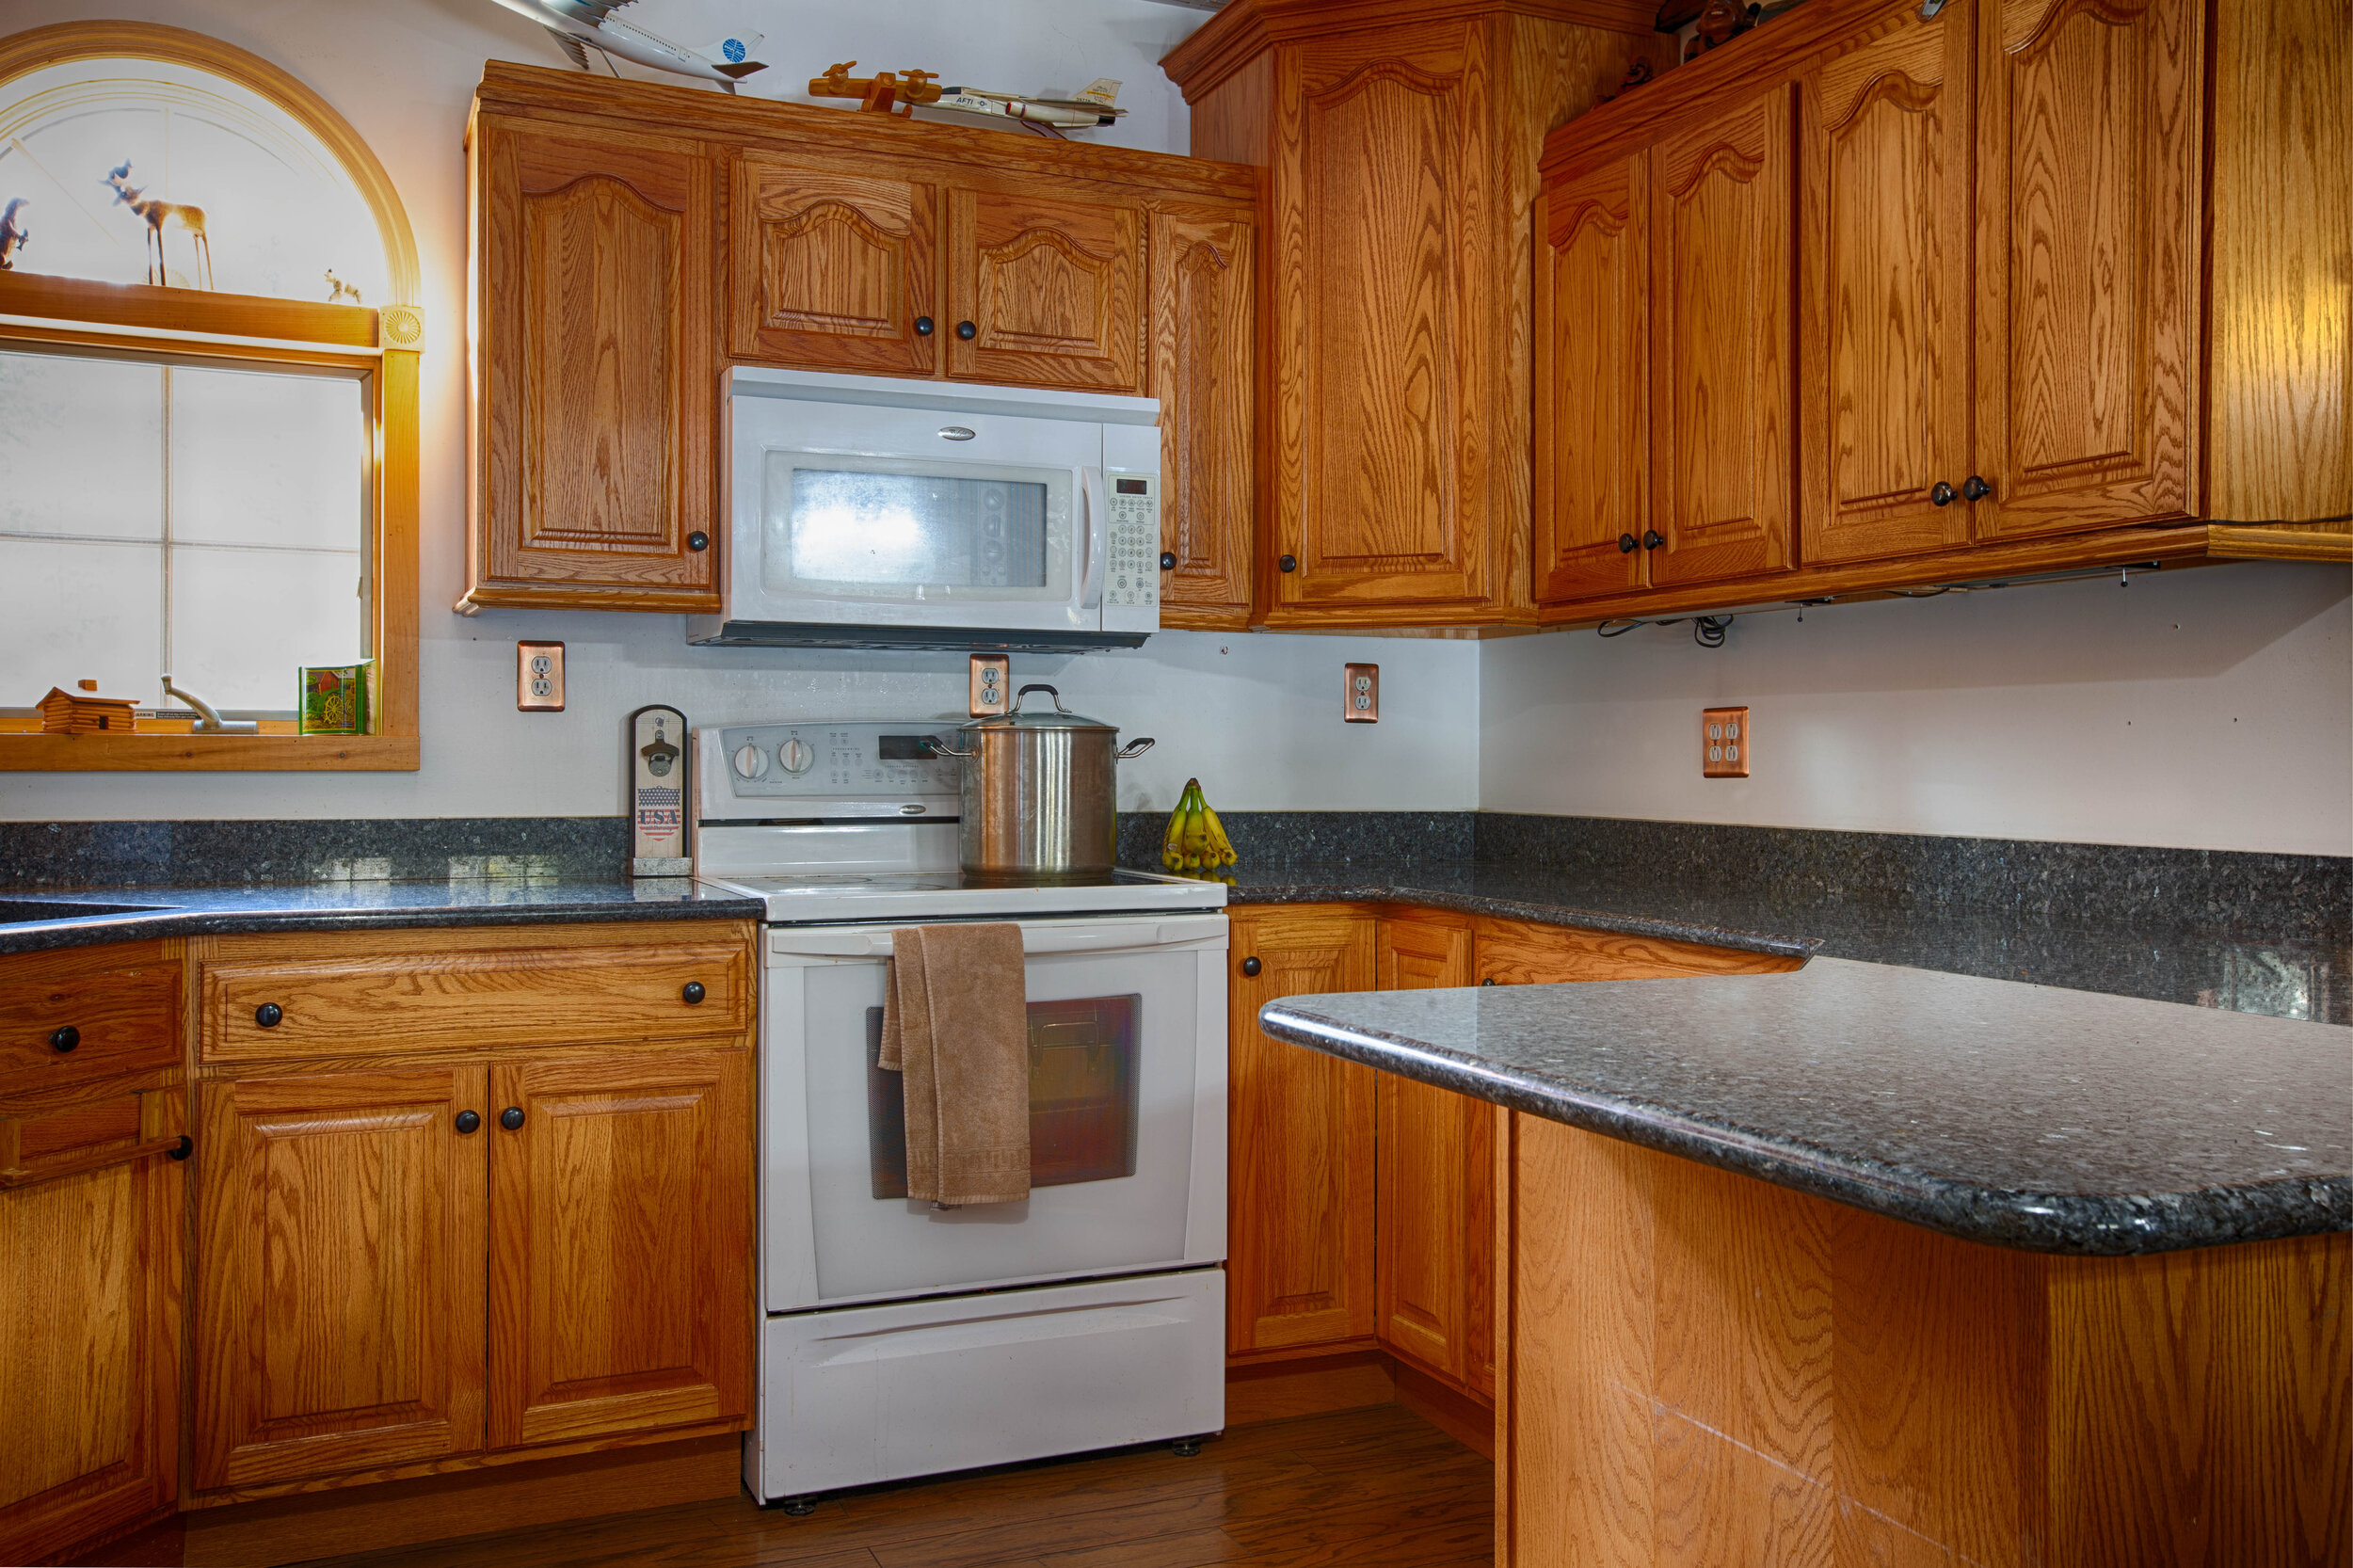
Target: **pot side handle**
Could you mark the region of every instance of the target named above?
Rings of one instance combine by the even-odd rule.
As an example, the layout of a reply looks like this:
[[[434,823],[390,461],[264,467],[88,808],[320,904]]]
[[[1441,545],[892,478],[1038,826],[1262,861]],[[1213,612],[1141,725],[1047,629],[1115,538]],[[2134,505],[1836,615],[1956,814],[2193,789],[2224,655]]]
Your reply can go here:
[[[932,756],[962,759],[968,759],[978,755],[977,749],[970,751],[960,751],[949,746],[936,737],[928,737],[924,743]]]
[[[1127,760],[1150,749],[1155,744],[1155,739],[1150,737],[1143,737],[1132,742],[1115,753],[1114,760]]]

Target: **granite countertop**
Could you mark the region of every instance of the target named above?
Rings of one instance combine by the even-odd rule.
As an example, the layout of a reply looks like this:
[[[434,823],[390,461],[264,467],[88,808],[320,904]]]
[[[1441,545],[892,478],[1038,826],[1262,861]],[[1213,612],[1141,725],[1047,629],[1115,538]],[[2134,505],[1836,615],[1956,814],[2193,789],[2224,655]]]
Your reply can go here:
[[[0,892],[0,954],[163,937],[266,931],[309,931],[684,919],[760,920],[765,911],[760,900],[722,892],[681,877],[626,881],[552,881],[489,878],[445,882],[358,881],[234,888],[147,887],[135,888]],[[72,907],[145,906],[137,910],[32,920],[13,920],[7,904],[37,901],[43,914]]]
[[[2353,938],[2339,930],[2295,935],[2243,929],[2197,918],[2141,918],[2129,924],[1975,907],[1845,898],[1755,898],[1660,878],[1596,879],[1567,872],[1476,862],[1356,861],[1344,864],[1238,866],[1229,904],[1397,902],[1489,916],[1684,940],[1777,954],[1837,957],[2281,1016],[2353,1024]]]
[[[1335,995],[1278,1000],[1260,1009],[1260,1024],[1272,1036],[1549,1118],[1765,1179],[1974,1241],[2055,1254],[2127,1255],[2353,1229],[2353,1029],[1895,966],[1818,957],[1798,971],[1769,975]]]

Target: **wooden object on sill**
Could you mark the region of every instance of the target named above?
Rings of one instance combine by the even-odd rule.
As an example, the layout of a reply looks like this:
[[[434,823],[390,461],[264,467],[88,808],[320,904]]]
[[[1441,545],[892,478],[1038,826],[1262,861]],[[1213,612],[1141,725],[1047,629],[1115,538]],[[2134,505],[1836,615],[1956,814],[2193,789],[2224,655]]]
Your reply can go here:
[[[1799,1568],[1867,1561],[2152,1565],[2227,1562],[2237,1568],[2343,1563],[2353,1551],[2353,1238],[2343,1233],[2132,1257],[2066,1257],[1989,1248],[1577,1128],[1513,1112],[1508,1128],[1503,1238],[1512,1260],[1497,1474],[1499,1568],[1561,1568],[1578,1562],[1780,1562]]]
[[[103,731],[126,734],[136,731],[136,699],[116,699],[68,692],[53,687],[38,705],[42,716],[42,732],[74,734]],[[86,690],[94,686],[95,682],[82,682]]]
[[[881,72],[869,78],[851,78],[847,72],[857,63],[853,60],[831,65],[824,75],[809,80],[808,91],[812,97],[857,99],[861,112],[875,112],[904,119],[911,118],[916,105],[936,103],[941,95],[937,73],[914,69],[901,72]]]

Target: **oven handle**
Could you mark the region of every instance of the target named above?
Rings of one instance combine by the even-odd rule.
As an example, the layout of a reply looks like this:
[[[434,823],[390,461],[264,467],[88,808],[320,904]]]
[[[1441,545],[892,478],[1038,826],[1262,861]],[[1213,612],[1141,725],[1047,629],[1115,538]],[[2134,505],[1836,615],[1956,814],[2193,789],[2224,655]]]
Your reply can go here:
[[[1223,917],[1209,916],[1149,925],[1062,929],[1024,929],[1023,949],[1025,955],[1132,950],[1196,941],[1222,934]],[[769,952],[778,955],[856,958],[891,956],[892,932],[777,928],[770,933]]]

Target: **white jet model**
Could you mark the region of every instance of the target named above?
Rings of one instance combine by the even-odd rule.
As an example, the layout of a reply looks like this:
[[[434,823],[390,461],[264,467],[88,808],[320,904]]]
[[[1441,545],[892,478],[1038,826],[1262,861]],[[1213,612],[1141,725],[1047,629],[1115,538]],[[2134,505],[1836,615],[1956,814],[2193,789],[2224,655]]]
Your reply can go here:
[[[738,79],[765,68],[749,57],[762,38],[758,32],[724,38],[699,49],[687,49],[614,16],[633,0],[495,0],[500,5],[546,27],[578,70],[590,70],[585,50],[591,48],[657,70],[714,81],[732,94]]]
[[[1058,129],[1076,129],[1110,126],[1128,112],[1114,104],[1121,82],[1102,77],[1068,99],[1009,94],[965,87],[944,87],[932,107],[1000,117]]]

